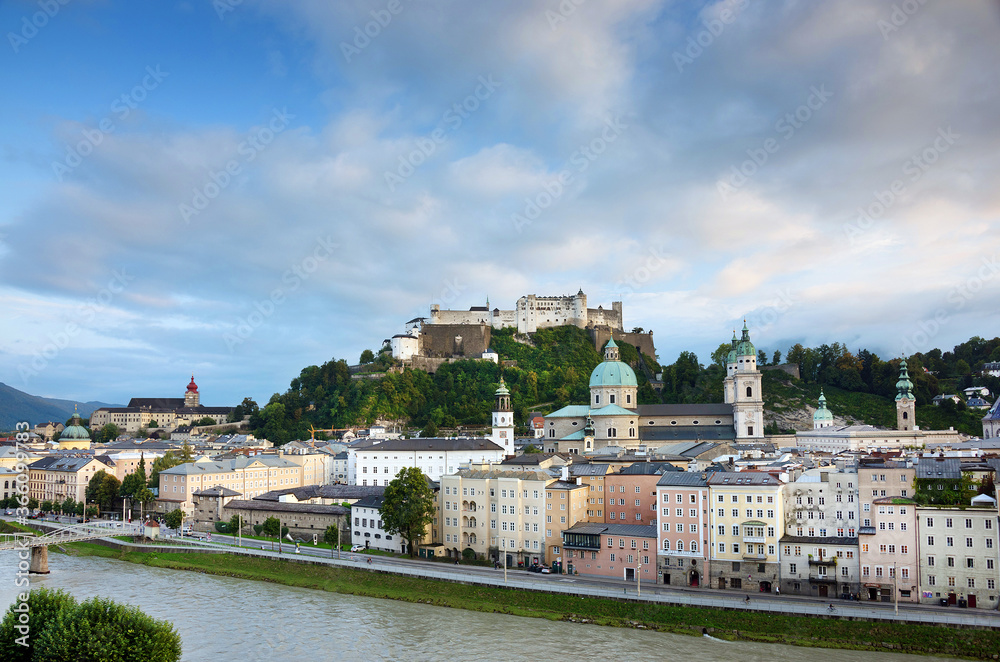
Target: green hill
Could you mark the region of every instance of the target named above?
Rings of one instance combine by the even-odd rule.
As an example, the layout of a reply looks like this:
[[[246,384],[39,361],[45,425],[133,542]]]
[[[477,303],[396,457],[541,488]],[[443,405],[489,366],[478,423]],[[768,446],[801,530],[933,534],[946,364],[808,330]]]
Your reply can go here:
[[[337,360],[305,368],[284,393],[274,395],[259,412],[252,401],[245,401],[254,433],[279,444],[309,436],[310,428],[337,429],[383,421],[412,428],[434,427],[467,432],[485,429],[489,423],[496,386],[502,376],[511,389],[515,420],[523,424],[527,413],[536,410],[548,413],[564,405],[589,402],[589,375],[602,358],[585,330],[568,326],[541,330],[527,337],[507,328],[493,331],[492,346],[507,367],[480,360],[463,360],[441,365],[434,375],[402,367],[383,351],[367,369],[378,372],[352,376],[346,361]],[[765,416],[769,431],[811,429],[813,413],[821,387],[825,390],[829,407],[839,421],[890,427],[895,425],[894,395],[900,360],[883,361],[866,349],[853,354],[837,342],[816,349],[793,345],[786,357],[799,365],[804,379],[795,379],[778,370],[764,372]],[[933,407],[929,400],[944,387],[955,388],[973,382],[972,371],[1000,349],[1000,338],[989,341],[975,338],[949,352],[934,351],[907,359],[917,399],[917,423],[925,429],[955,428],[972,435],[981,435],[981,414],[959,407]],[[683,351],[673,364],[661,366],[626,343],[619,343],[621,358],[637,371],[639,403],[721,403],[724,368],[720,362],[729,347],[722,344],[709,365],[702,365],[694,353]],[[662,392],[658,394],[647,381],[646,372],[663,374]],[[1000,389],[1000,379],[975,379],[995,393]],[[923,360],[940,368],[936,371],[923,370]],[[758,363],[766,366],[767,358],[761,351]]]

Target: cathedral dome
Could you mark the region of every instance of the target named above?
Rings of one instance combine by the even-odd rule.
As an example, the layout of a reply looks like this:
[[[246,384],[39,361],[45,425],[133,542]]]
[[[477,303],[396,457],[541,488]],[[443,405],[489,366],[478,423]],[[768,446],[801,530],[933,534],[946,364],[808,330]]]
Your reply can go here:
[[[742,337],[736,347],[736,356],[756,356],[756,349],[750,339],[748,328],[745,321],[742,333]]]
[[[827,409],[825,396],[822,390],[821,391],[818,404],[820,405],[813,416],[814,424],[832,422],[833,420],[833,416],[829,409]]]
[[[74,412],[69,424],[60,434],[60,441],[77,440],[90,440],[90,434],[88,430],[81,425],[81,421],[78,413]]]
[[[606,386],[626,386],[637,387],[636,375],[630,366],[620,361],[618,357],[618,347],[612,338],[605,347],[605,360],[597,366],[592,372],[589,384],[590,388]]]

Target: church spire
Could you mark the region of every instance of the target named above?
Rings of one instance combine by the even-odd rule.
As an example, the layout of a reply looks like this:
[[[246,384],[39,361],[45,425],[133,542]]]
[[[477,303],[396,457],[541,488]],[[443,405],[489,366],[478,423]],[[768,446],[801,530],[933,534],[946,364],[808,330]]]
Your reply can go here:
[[[900,369],[900,375],[896,385],[898,392],[896,399],[897,401],[905,399],[911,400],[915,399],[912,390],[914,386],[908,375],[908,366],[905,358],[901,360]]]

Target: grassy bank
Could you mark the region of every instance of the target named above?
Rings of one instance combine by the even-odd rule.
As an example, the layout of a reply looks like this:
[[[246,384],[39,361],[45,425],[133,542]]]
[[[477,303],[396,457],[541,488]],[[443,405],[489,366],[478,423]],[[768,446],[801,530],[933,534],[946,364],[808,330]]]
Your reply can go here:
[[[1000,631],[957,629],[940,626],[852,621],[831,618],[791,616],[727,610],[640,603],[468,585],[329,566],[295,563],[266,558],[223,555],[168,553],[144,553],[120,551],[88,543],[66,545],[71,554],[108,557],[150,566],[194,571],[369,597],[392,599],[472,610],[625,627],[640,627],[674,633],[701,635],[704,629],[717,638],[818,647],[886,651],[991,660],[1000,647]]]

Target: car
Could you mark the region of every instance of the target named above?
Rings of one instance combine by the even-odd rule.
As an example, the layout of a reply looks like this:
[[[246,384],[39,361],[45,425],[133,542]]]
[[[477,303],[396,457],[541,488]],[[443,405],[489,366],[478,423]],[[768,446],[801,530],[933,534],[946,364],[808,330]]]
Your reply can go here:
[[[550,574],[551,572],[550,568],[546,567],[547,566],[542,566],[539,571],[540,573],[545,574]]]
[[[366,549],[364,545],[353,545],[350,551],[353,552],[362,552]]]

